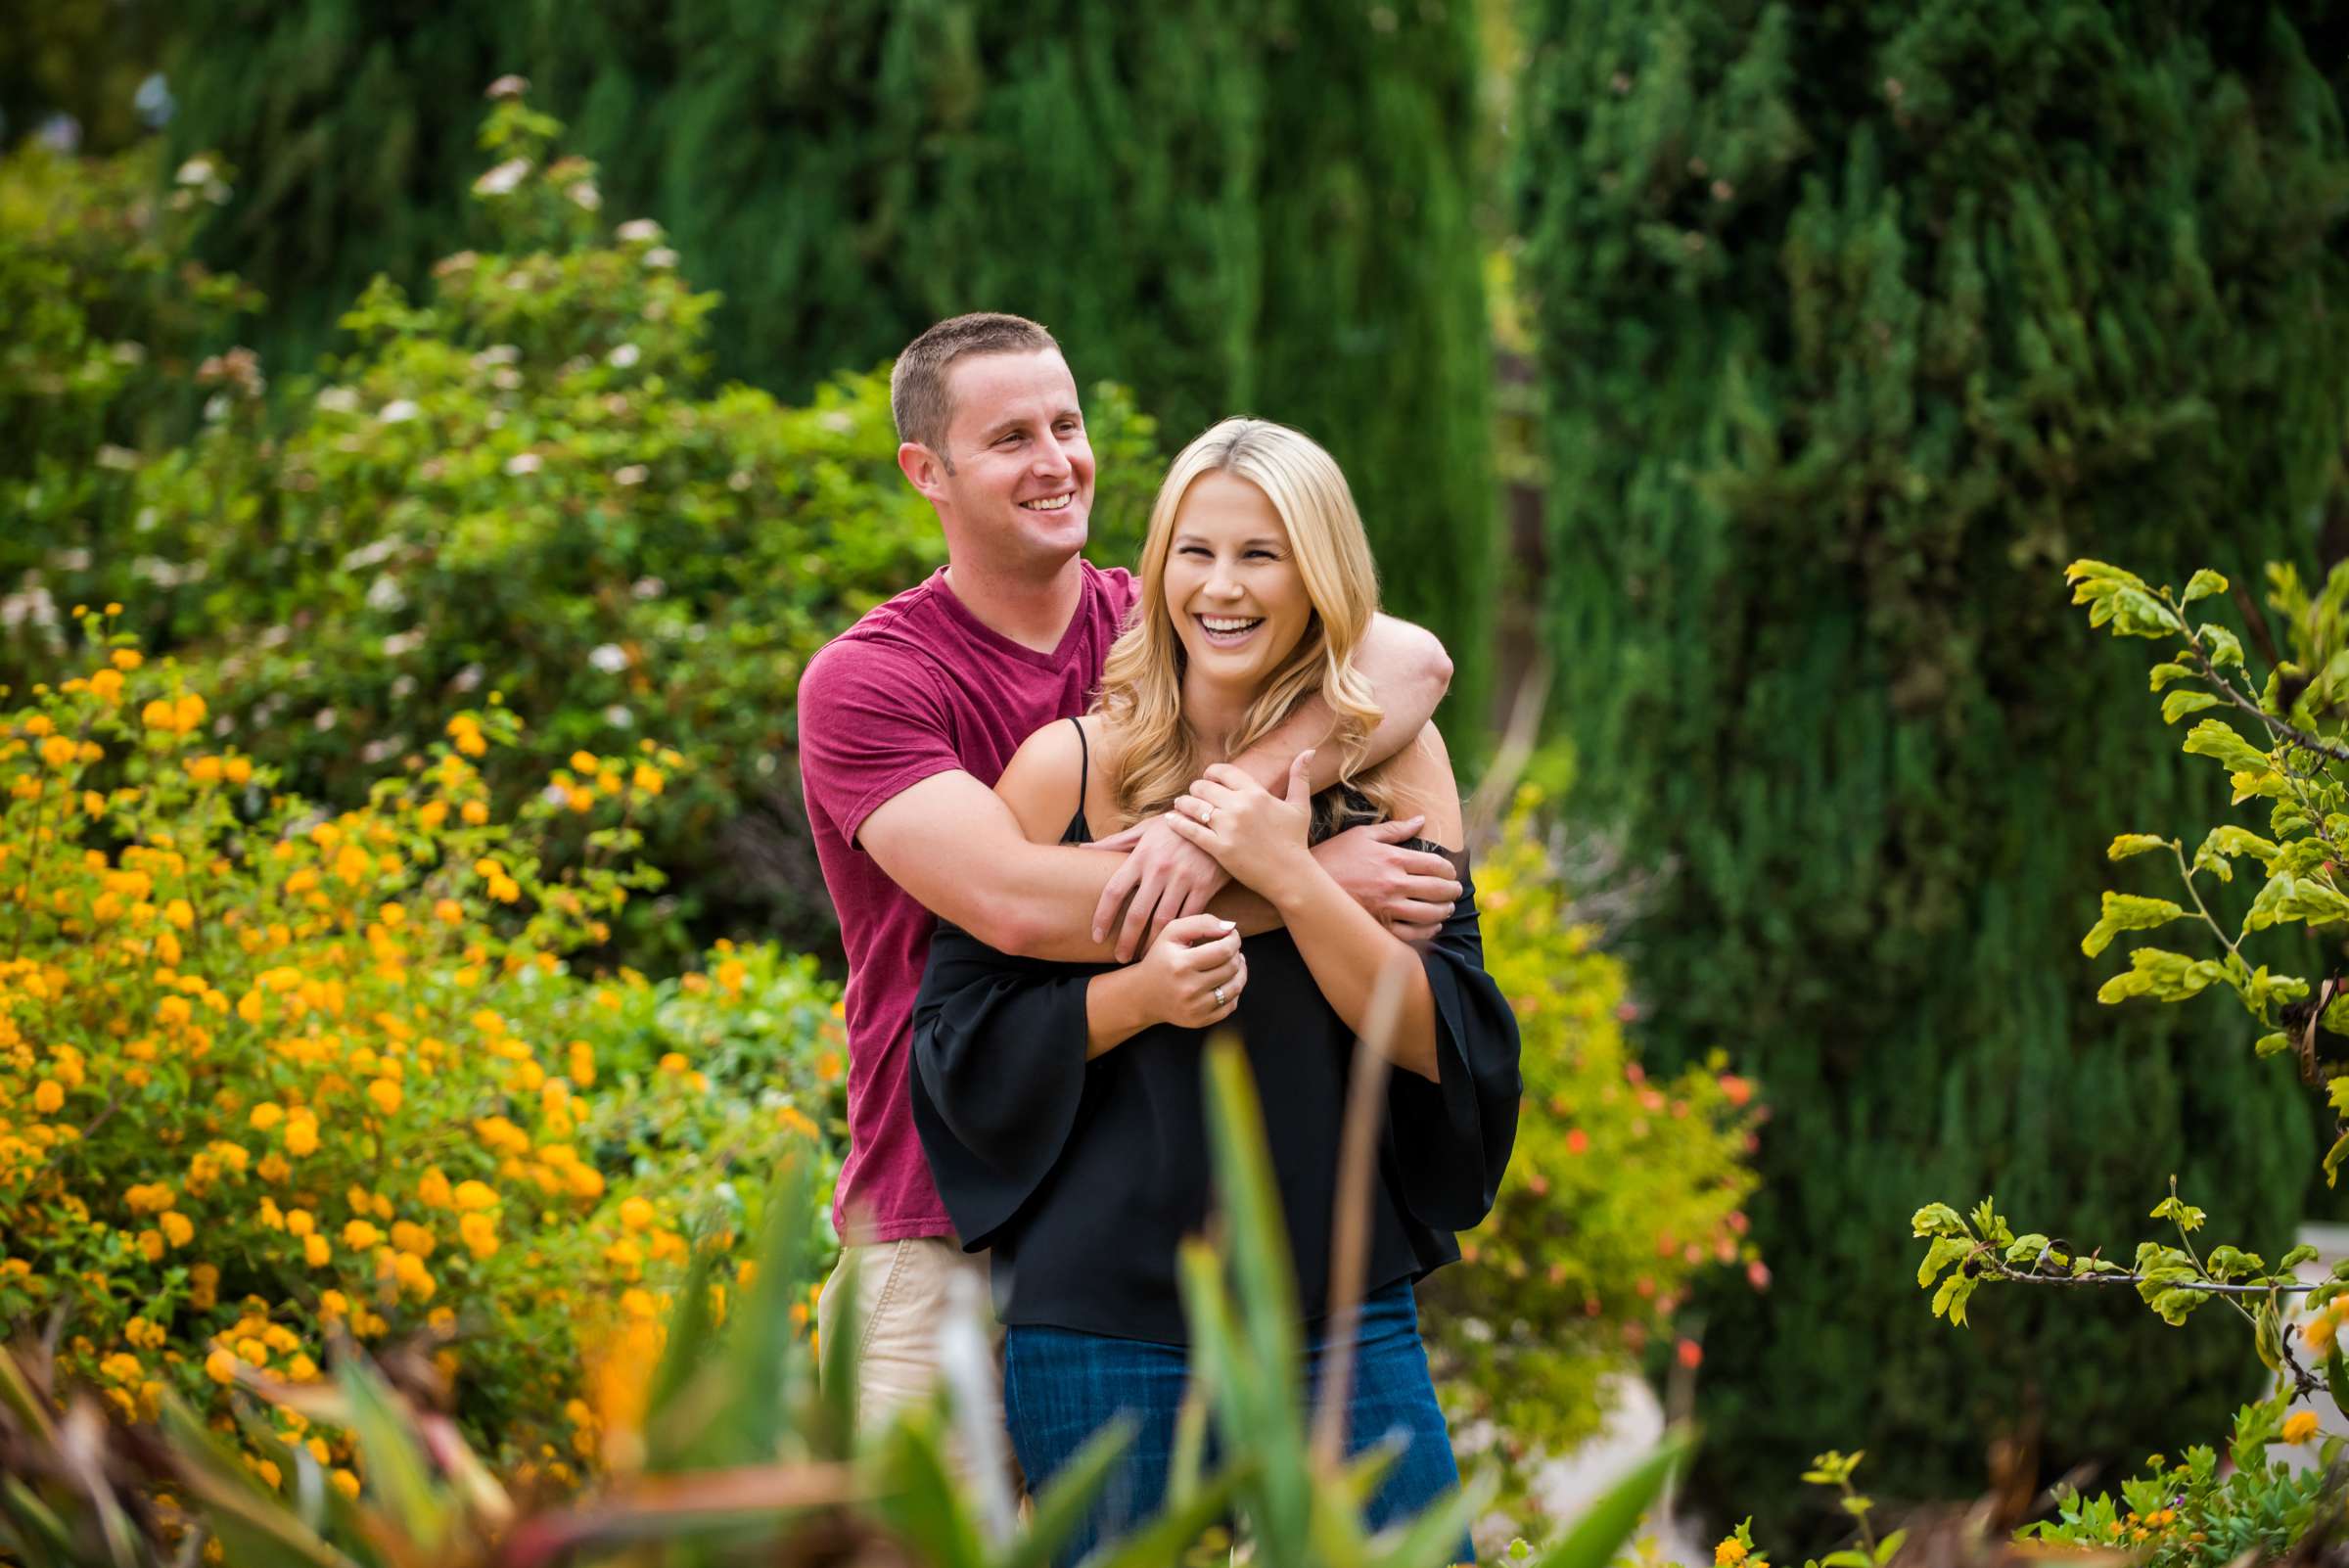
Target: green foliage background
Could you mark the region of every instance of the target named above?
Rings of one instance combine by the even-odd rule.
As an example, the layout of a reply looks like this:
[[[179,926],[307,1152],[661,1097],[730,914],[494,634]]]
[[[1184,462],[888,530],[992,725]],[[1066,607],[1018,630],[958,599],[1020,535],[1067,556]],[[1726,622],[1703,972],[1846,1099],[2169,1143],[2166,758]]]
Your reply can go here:
[[[1107,376],[1130,386],[1175,446],[1220,416],[1242,411],[1298,423],[1330,446],[1352,478],[1386,574],[1390,609],[1437,629],[1454,652],[1454,726],[1479,724],[1489,678],[1484,614],[1496,583],[1487,329],[1477,234],[1479,34],[1472,0],[1360,7],[1352,0],[1199,0],[1140,9],[1057,0],[1038,11],[949,0],[767,8],[709,0],[480,7],[193,0],[173,69],[176,148],[217,148],[249,172],[210,254],[252,279],[273,302],[259,341],[271,365],[300,368],[328,343],[334,318],[376,269],[413,287],[433,259],[465,242],[471,94],[503,70],[528,69],[537,102],[576,122],[577,150],[603,164],[615,215],[652,214],[669,228],[699,283],[724,296],[714,343],[716,371],[796,399],[841,368],[876,365],[933,319],[971,308],[1012,309],[1048,322],[1065,343],[1082,385]]]
[[[2285,1068],[2252,1062],[2221,1002],[2175,1019],[2099,1011],[2076,941],[2093,919],[2113,825],[2168,835],[2208,819],[2208,790],[2142,722],[2142,669],[2067,623],[2059,568],[2077,554],[2203,563],[2252,582],[2264,557],[2306,557],[2342,514],[2349,209],[2339,31],[2318,9],[2000,0],[1906,7],[1544,0],[1532,8],[1518,190],[1548,410],[1556,701],[1584,760],[1584,806],[1624,822],[1634,857],[1674,869],[1633,939],[1641,990],[1664,998],[1647,1038],[1673,1058],[1727,1044],[1766,1082],[1773,1107],[1756,1232],[1777,1281],[1763,1301],[1717,1302],[1701,1387],[1710,1494],[1787,1528],[1787,1455],[1865,1443],[1881,1496],[1958,1495],[1977,1487],[1990,1435],[2036,1426],[2050,1469],[2215,1429],[2256,1374],[2227,1334],[2147,1323],[2136,1302],[2001,1299],[1964,1337],[1928,1318],[1904,1267],[1906,1218],[1916,1190],[1986,1191],[2089,1244],[2132,1231],[2172,1172],[2250,1246],[2286,1246],[2312,1149]]]

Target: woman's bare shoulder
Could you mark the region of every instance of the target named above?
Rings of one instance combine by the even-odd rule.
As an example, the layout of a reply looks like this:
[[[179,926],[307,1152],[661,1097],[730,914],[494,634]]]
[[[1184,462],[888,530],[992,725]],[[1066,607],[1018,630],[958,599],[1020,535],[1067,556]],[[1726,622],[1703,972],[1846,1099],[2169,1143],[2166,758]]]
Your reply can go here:
[[[1051,722],[1030,735],[1017,750],[993,787],[1019,819],[1025,837],[1036,843],[1058,843],[1076,807],[1080,779],[1092,734],[1081,741],[1075,725],[1064,719]]]
[[[1378,769],[1380,780],[1392,787],[1400,798],[1398,809],[1401,814],[1424,814],[1427,819],[1418,836],[1434,843],[1456,848],[1464,841],[1464,825],[1458,786],[1447,745],[1437,725],[1431,719],[1418,734]]]

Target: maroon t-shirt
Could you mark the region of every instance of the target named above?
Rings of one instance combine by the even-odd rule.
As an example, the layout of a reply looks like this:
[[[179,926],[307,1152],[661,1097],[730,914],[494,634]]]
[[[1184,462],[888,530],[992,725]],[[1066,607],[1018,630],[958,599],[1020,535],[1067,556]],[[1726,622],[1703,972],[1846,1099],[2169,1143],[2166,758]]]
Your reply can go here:
[[[850,969],[846,1005],[851,1062],[848,1089],[851,1146],[838,1184],[833,1217],[845,1235],[853,1215],[860,1239],[884,1241],[952,1233],[912,1125],[908,1091],[911,1018],[936,918],[886,874],[855,839],[865,820],[878,807],[925,777],[960,768],[991,788],[1021,743],[1037,728],[1083,712],[1137,591],[1128,572],[1083,563],[1080,605],[1056,650],[1039,654],[988,627],[954,596],[942,572],[875,609],[821,650],[806,670],[797,697],[803,789],[823,874],[839,919]]]

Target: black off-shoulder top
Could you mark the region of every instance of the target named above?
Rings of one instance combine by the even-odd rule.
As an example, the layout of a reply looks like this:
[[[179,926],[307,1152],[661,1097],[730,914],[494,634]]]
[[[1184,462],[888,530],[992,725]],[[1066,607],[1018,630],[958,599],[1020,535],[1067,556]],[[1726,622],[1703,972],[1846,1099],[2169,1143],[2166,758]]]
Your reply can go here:
[[[941,921],[915,1009],[912,1111],[932,1172],[966,1251],[989,1249],[999,1319],[1166,1344],[1187,1342],[1175,1272],[1177,1242],[1203,1229],[1212,1202],[1201,1053],[1208,1031],[1160,1024],[1087,1061],[1086,984],[1112,965],[1063,963],[1010,956]],[[1418,1278],[1460,1256],[1452,1232],[1473,1227],[1491,1208],[1513,1142],[1521,1091],[1517,1022],[1483,965],[1478,916],[1465,854],[1412,841],[1452,858],[1466,892],[1422,958],[1436,1007],[1440,1080],[1392,1074],[1373,1207],[1366,1288]],[[1303,1306],[1317,1317],[1327,1300],[1341,1130],[1355,1040],[1284,930],[1243,939],[1250,981],[1224,1029],[1237,1027],[1259,1088]],[[1367,804],[1331,795],[1316,805],[1317,839]],[[1086,841],[1081,790],[1079,810],[1063,842]]]

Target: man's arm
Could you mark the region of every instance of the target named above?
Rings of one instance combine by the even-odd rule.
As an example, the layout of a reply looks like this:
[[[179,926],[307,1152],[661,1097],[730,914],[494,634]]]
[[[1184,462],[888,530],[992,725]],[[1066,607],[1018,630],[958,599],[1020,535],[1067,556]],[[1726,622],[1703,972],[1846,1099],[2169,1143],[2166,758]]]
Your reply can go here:
[[[1123,859],[1079,848],[1031,843],[1009,805],[968,772],[950,769],[915,783],[870,811],[855,836],[885,873],[929,909],[1002,951],[1057,961],[1103,962],[1114,956],[1107,942],[1092,940],[1082,920]],[[1210,905],[1251,935],[1278,924],[1265,901],[1235,891],[1232,912]]]
[[[1241,921],[1245,930],[1269,913],[1269,905],[1258,899],[1245,917],[1211,899],[1223,896],[1227,878],[1209,856],[1155,820],[1135,825],[1101,846],[1131,851],[1104,886],[1094,908],[1093,928],[1106,934],[1114,928],[1121,961],[1143,949],[1170,921],[1208,907]],[[1379,614],[1357,651],[1356,662],[1378,699],[1383,717],[1366,739],[1365,761],[1372,765],[1390,759],[1420,735],[1448,688],[1454,667],[1438,638],[1416,625]],[[1325,746],[1332,714],[1318,695],[1304,703],[1268,735],[1232,761],[1269,790],[1285,788],[1292,760],[1303,750],[1316,749],[1308,778],[1316,792],[1337,782],[1341,748]],[[1431,923],[1440,925],[1448,908]]]

